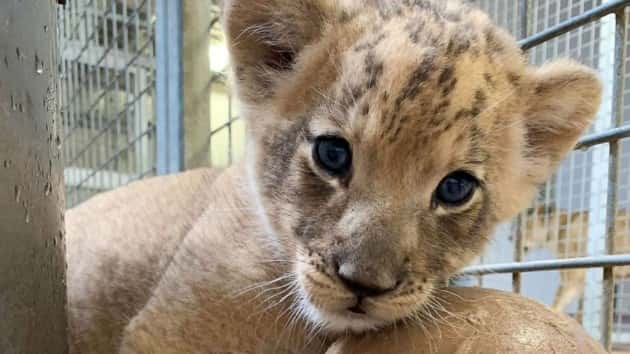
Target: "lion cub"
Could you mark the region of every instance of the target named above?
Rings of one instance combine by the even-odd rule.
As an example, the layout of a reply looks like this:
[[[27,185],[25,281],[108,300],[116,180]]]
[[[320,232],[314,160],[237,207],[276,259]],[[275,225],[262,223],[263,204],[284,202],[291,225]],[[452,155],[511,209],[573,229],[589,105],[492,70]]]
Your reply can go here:
[[[73,353],[322,353],[341,335],[364,332],[425,319],[441,298],[441,283],[480,253],[496,226],[527,206],[538,185],[544,182],[592,121],[600,102],[600,83],[591,70],[565,59],[539,68],[528,67],[512,36],[494,26],[484,13],[454,1],[406,0],[228,0],[224,2],[224,24],[232,58],[234,79],[248,123],[250,147],[246,161],[223,172],[204,170],[148,180],[99,196],[68,213],[69,300]]]

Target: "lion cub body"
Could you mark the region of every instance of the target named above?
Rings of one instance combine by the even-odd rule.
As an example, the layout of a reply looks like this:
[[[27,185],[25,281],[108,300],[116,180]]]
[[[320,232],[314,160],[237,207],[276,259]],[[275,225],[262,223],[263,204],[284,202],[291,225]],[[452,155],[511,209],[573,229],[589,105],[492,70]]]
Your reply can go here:
[[[497,224],[508,219],[527,206],[538,185],[547,179],[592,121],[600,103],[601,85],[593,71],[567,59],[538,68],[529,67],[516,41],[480,11],[456,1],[420,0],[224,0],[223,21],[231,57],[234,82],[249,132],[247,161],[220,174],[203,170],[147,181],[98,197],[68,214],[69,294],[73,342],[78,353],[139,353],[323,353],[330,342],[351,334],[369,333],[404,323],[425,325],[434,310],[450,306],[441,302],[444,282],[481,252]]]
[[[279,277],[283,268],[273,261],[275,252],[260,233],[264,229],[251,202],[252,196],[244,186],[242,168],[237,166],[221,173],[210,170],[189,171],[181,175],[149,179],[96,197],[66,214],[70,321],[72,354],[116,354],[124,341],[125,329],[135,337],[124,353],[270,353],[309,353],[312,347],[322,348],[322,339],[309,337],[298,322],[287,328],[286,301],[280,302],[279,292],[268,289],[280,286],[263,286]]]

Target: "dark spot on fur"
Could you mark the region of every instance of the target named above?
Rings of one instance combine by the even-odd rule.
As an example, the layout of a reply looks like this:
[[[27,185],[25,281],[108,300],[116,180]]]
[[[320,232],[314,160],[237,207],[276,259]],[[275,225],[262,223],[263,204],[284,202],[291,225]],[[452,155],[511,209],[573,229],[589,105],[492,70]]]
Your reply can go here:
[[[264,142],[267,152],[263,158],[264,170],[263,175],[263,179],[272,197],[279,197],[289,173],[291,164],[295,154],[300,137],[304,130],[306,122],[306,119],[301,119],[283,131],[279,131],[272,134],[267,137]]]
[[[389,142],[391,143],[395,142],[399,135],[402,129],[402,125],[400,124],[399,124],[396,129],[394,133],[389,137]]]
[[[473,116],[478,116],[486,107],[487,96],[486,95],[482,90],[478,90],[475,92],[475,96],[472,111]]]
[[[511,72],[508,72],[507,77],[508,82],[513,86],[517,86],[519,85],[521,80],[521,76],[519,74]]]
[[[456,113],[455,118],[457,120],[467,117],[473,118],[478,116],[486,107],[487,95],[481,90],[476,90],[472,106],[470,109],[461,109]]]
[[[435,64],[435,59],[433,55],[426,55],[420,64],[409,77],[408,81],[397,100],[397,106],[401,105],[403,101],[416,98],[416,97],[420,92],[422,85],[425,81],[429,79],[434,70]]]
[[[439,129],[438,134],[444,133],[445,132],[451,129],[454,123],[454,121],[451,120],[445,121],[447,123]]]
[[[363,116],[367,116],[368,115],[370,111],[370,107],[369,103],[366,102],[363,106],[362,111],[363,112],[361,112]]]
[[[389,100],[389,93],[386,91],[382,93],[381,98],[381,100],[384,104],[385,103]]]
[[[425,24],[424,21],[416,18],[414,18],[407,23],[404,29],[408,34],[409,38],[412,43],[417,44],[419,43],[421,34],[423,33],[423,29],[425,28]]]
[[[457,120],[461,119],[465,117],[472,117],[473,115],[471,110],[467,109],[462,109],[458,111],[455,116],[455,120]]]
[[[438,84],[441,86],[443,85],[452,79],[454,74],[454,70],[453,66],[449,66],[442,71],[438,80]]]
[[[366,91],[365,89],[359,86],[354,86],[354,87],[347,89],[346,88],[339,99],[339,103],[344,110],[353,107],[357,103],[358,103],[365,93]]]
[[[459,56],[471,48],[471,42],[469,38],[466,38],[461,35],[456,35],[455,37],[450,39],[449,43],[448,43],[446,51],[448,56],[452,56],[456,57]]]
[[[374,53],[370,51],[366,56],[365,61],[365,71],[368,76],[367,88],[370,89],[375,87],[382,75],[384,70],[384,65],[382,61],[377,62]]]
[[[433,112],[433,116],[438,116],[444,113],[450,105],[452,103],[448,100],[443,100],[434,108]]]
[[[484,79],[490,88],[494,88],[496,87],[496,83],[492,77],[491,74],[487,73],[484,73]]]
[[[372,39],[368,39],[361,43],[355,46],[354,50],[356,51],[354,52],[359,52],[373,49],[379,44],[387,37],[386,33],[383,32],[379,34],[379,35]]]
[[[444,86],[442,90],[442,97],[445,97],[449,95],[455,88],[457,84],[458,80],[455,76],[448,84],[449,85]]]
[[[505,51],[504,45],[497,36],[493,28],[487,28],[484,32],[487,48],[487,53],[490,58],[497,53],[501,53]]]
[[[344,10],[339,14],[338,19],[339,23],[344,24],[349,22],[354,18],[353,14],[351,14],[347,11]]]

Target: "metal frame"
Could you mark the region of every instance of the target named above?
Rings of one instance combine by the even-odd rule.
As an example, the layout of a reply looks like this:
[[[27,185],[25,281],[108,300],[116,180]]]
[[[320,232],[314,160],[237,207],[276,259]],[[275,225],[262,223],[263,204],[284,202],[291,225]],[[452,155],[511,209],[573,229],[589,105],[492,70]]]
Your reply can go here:
[[[157,100],[156,104],[157,110],[157,175],[166,175],[182,171],[184,167],[183,88],[183,17],[182,0],[157,0],[156,7],[156,42]]]
[[[585,268],[603,268],[603,305],[601,333],[604,345],[610,352],[612,344],[613,303],[614,287],[613,268],[619,266],[630,266],[630,255],[609,255],[605,256],[528,262],[522,263],[522,242],[521,237],[517,231],[515,258],[518,262],[512,263],[474,266],[463,269],[459,275],[470,276],[478,276],[501,273],[513,273],[513,287],[516,292],[520,292],[521,284],[521,273],[550,270]],[[568,32],[612,14],[615,14],[615,42],[612,108],[613,122],[620,126],[623,122],[623,102],[627,37],[627,27],[626,8],[630,7],[630,0],[615,0],[604,4],[537,34],[527,37],[519,42],[523,50],[528,50]],[[618,194],[617,182],[619,174],[619,141],[630,136],[630,127],[628,125],[588,135],[580,140],[576,148],[583,149],[604,144],[609,144],[608,196],[606,215],[606,254],[614,253],[615,222]],[[523,1],[526,10],[528,1]]]
[[[58,38],[60,45],[61,96],[60,100],[64,132],[63,143],[67,205],[72,207],[96,193],[114,188],[155,173],[154,148],[155,125],[151,124],[153,119],[154,63],[153,51],[154,37],[153,28],[154,0],[118,0],[114,1],[84,0],[70,3],[58,9]]]

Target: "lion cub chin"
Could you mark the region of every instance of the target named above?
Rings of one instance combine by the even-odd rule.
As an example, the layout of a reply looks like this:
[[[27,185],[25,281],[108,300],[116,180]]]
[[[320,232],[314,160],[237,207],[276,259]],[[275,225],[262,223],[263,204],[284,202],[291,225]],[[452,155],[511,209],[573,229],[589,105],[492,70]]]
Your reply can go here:
[[[223,22],[231,55],[234,82],[248,126],[249,148],[246,161],[223,172],[202,170],[144,181],[95,198],[67,214],[70,310],[73,353],[196,353],[323,352],[339,336],[382,330],[394,325],[414,335],[422,335],[413,326],[435,324],[434,313],[445,307],[442,283],[481,252],[497,224],[508,219],[527,206],[538,185],[546,180],[591,122],[600,104],[601,85],[593,71],[566,59],[537,68],[529,67],[512,36],[492,24],[485,14],[456,1],[406,0],[225,0]],[[472,351],[484,348],[480,342],[471,341]]]

